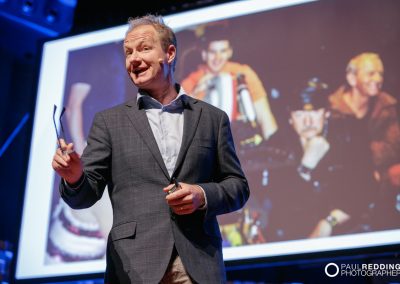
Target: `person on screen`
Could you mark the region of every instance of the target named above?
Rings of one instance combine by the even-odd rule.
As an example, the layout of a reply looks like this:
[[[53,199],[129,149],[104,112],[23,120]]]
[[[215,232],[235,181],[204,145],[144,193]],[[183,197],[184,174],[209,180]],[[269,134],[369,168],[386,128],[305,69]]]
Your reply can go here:
[[[399,117],[397,111],[397,100],[392,96],[382,90],[384,70],[383,62],[377,53],[360,53],[353,57],[346,66],[346,85],[340,86],[329,98],[333,117],[346,131],[347,141],[353,141],[354,148],[364,145],[369,148],[364,155],[373,161],[374,178],[380,184],[379,188],[381,201],[379,212],[384,212],[387,207],[397,212],[397,218],[385,218],[383,213],[379,214],[381,219],[376,222],[387,226],[396,227],[400,226],[398,204],[396,199],[400,190],[400,184],[397,182],[400,178],[400,134]]]
[[[239,158],[246,176],[253,176],[250,186],[255,192],[259,191],[259,183],[255,181],[261,179],[262,166],[255,166],[256,163],[262,165],[269,154],[265,150],[266,143],[276,132],[278,127],[270,106],[267,93],[258,75],[249,65],[232,61],[233,47],[228,35],[233,32],[228,28],[227,22],[219,22],[211,24],[200,25],[196,28],[195,33],[197,40],[199,53],[202,62],[182,80],[182,85],[185,90],[194,97],[207,102],[225,111],[229,116],[232,126],[233,135]],[[248,217],[244,217],[244,211],[239,214],[235,214],[236,219],[226,215],[220,216],[219,220],[227,246],[239,246],[262,241],[264,239],[262,235],[263,217],[262,208],[258,206],[257,201],[253,199],[247,203]],[[253,216],[262,215],[257,221],[253,220]]]
[[[264,195],[270,203],[266,233],[267,242],[307,238],[327,210],[322,206],[322,192],[326,190],[326,181],[324,176],[327,172],[327,162],[331,144],[328,138],[328,125],[330,113],[327,107],[327,91],[328,85],[316,78],[311,78],[301,91],[291,98],[288,106],[289,126],[286,132],[283,126],[270,142],[270,146],[287,153],[279,167],[269,169],[269,181]]]
[[[285,146],[285,151],[289,153],[286,160],[286,165],[270,171],[270,183],[266,191],[266,195],[271,204],[267,228],[267,241],[277,241],[321,237],[353,233],[369,232],[375,229],[373,219],[376,202],[376,183],[373,178],[372,163],[365,154],[367,149],[360,141],[366,138],[360,135],[355,144],[349,142],[346,135],[346,127],[337,121],[333,121],[331,111],[328,104],[328,86],[317,78],[309,80],[307,86],[299,95],[292,98],[289,103],[289,122],[293,131],[275,136],[275,143],[277,148]]]
[[[74,145],[60,139],[60,148],[56,151],[52,163],[54,170],[63,178],[60,184],[60,194],[67,204],[76,209],[90,207],[100,199],[107,184],[113,210],[113,225],[108,239],[105,283],[224,283],[226,278],[222,256],[222,244],[216,216],[242,208],[249,196],[249,188],[234,149],[228,116],[222,111],[206,103],[188,96],[183,88],[175,82],[174,78],[177,50],[176,38],[172,30],[159,17],[148,15],[129,20],[129,28],[124,39],[124,49],[126,57],[126,69],[131,80],[139,89],[137,96],[132,100],[96,114],[87,141],[87,145],[81,157],[74,151]]]
[[[52,213],[48,239],[46,263],[51,263],[70,262],[91,260],[103,258],[106,251],[106,239],[111,227],[112,220],[111,219],[112,214],[111,207],[108,200],[108,194],[104,194],[100,201],[96,203],[93,207],[83,210],[75,210],[71,208],[60,198]],[[92,88],[91,84],[84,82],[76,82],[71,85],[66,109],[67,129],[74,144],[74,149],[78,155],[82,154],[86,144],[84,124],[84,111],[83,104],[88,97]]]
[[[203,63],[198,66],[197,70],[189,74],[182,82],[183,88],[192,96],[210,103],[215,106],[225,111],[228,115],[235,130],[238,122],[248,122],[254,129],[257,125],[260,129],[262,138],[267,140],[277,131],[278,127],[276,121],[269,104],[267,94],[262,83],[256,73],[250,66],[231,61],[233,50],[228,36],[229,34],[227,27],[221,24],[217,24],[212,26],[200,26],[198,33],[200,38],[201,56]]]

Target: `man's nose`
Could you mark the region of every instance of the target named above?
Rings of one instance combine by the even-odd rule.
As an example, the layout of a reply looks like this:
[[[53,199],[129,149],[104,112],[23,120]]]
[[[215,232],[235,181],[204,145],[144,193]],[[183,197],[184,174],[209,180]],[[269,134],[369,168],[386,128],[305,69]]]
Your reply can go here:
[[[215,56],[217,60],[221,60],[222,56],[223,55],[219,52],[217,52],[216,51]]]
[[[141,60],[141,59],[138,53],[136,52],[132,52],[129,56],[129,61],[130,63],[135,65],[136,64],[140,64]]]

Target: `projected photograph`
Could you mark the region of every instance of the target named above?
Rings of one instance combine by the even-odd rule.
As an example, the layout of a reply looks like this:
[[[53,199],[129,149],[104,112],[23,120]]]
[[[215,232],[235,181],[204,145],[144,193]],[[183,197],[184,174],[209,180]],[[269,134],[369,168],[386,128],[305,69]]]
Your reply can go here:
[[[178,58],[175,77],[189,95],[209,103],[225,111],[229,117],[236,150],[250,186],[251,196],[245,207],[239,211],[218,217],[226,262],[231,261],[398,244],[400,237],[400,143],[399,90],[400,58],[397,50],[400,43],[400,19],[396,13],[400,5],[388,1],[386,6],[368,0],[362,8],[357,1],[330,1],[275,1],[275,7],[267,1],[255,1],[245,9],[238,2],[165,17],[166,23],[175,29],[178,41]],[[95,113],[131,99],[137,91],[126,74],[122,42],[127,26],[112,30],[64,39],[49,44],[44,50],[33,134],[16,276],[21,279],[100,272],[104,271],[107,237],[112,225],[112,210],[107,188],[100,202],[88,209],[72,210],[59,197],[59,177],[52,171],[50,163],[57,146],[51,119],[53,105],[67,108],[62,122],[66,140],[74,143],[77,152],[81,154]],[[58,64],[54,63],[55,56],[61,49],[65,53]]]
[[[178,80],[189,94],[223,109],[230,118],[237,151],[251,188],[251,198],[242,211],[219,217],[225,247],[353,234],[393,229],[400,227],[400,209],[395,197],[399,194],[400,144],[400,130],[396,99],[388,90],[384,81],[385,77],[394,75],[385,72],[386,59],[396,57],[395,50],[386,45],[371,44],[371,35],[367,29],[364,38],[351,29],[340,29],[336,23],[325,19],[326,14],[317,13],[323,11],[322,6],[314,5],[297,17],[298,9],[292,8],[277,12],[270,12],[198,25],[178,33],[182,50],[178,70],[182,71]],[[339,29],[339,37],[346,38],[349,48],[343,48],[340,40],[332,38],[332,29]],[[279,34],[275,32],[282,17],[286,19],[286,32]],[[299,25],[300,17],[314,20]],[[295,45],[298,40],[307,36],[307,40]],[[367,18],[360,25],[367,24]]]
[[[125,58],[122,52],[122,40],[112,43],[76,50],[69,52],[63,104],[66,109],[63,128],[68,142],[72,142],[77,153],[81,155],[86,145],[86,139],[95,113],[106,108],[122,103],[128,99],[128,91],[126,71],[123,67]],[[45,263],[56,263],[92,260],[104,258],[106,249],[107,237],[112,225],[112,210],[107,191],[99,202],[89,209],[77,210],[71,209],[60,197],[58,190],[60,178],[55,175],[52,202],[51,216],[49,216],[49,229]]]

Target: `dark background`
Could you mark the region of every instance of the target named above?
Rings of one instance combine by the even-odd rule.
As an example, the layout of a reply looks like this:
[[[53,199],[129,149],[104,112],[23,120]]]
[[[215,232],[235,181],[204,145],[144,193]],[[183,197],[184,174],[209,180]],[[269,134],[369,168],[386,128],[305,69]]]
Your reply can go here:
[[[62,17],[63,9],[52,11],[64,19],[53,26],[42,23],[45,16],[35,12],[31,17],[19,14],[18,7],[28,4],[34,11],[44,3],[58,3],[58,1],[40,1],[6,0],[0,2],[0,149],[6,150],[0,153],[0,240],[5,240],[13,244],[14,262],[18,243],[20,222],[29,152],[33,116],[42,43],[47,40],[124,24],[130,16],[139,16],[149,13],[165,15],[232,1],[204,0],[197,1],[165,0],[127,1],[116,0],[108,2],[79,0],[74,9],[66,9],[67,17]],[[386,43],[399,39],[398,28],[400,24],[400,6],[398,1],[394,0],[375,1],[371,0],[324,0],[325,8],[329,10],[327,21],[337,21],[337,26],[326,35],[326,40],[315,53],[326,68],[323,75],[330,78],[340,78],[334,73],[342,63],[334,59],[328,60],[330,54],[339,52],[325,49],[332,42],[341,42],[335,46],[343,49],[343,58],[349,58],[359,52],[361,46],[368,47],[367,51],[376,51],[377,46],[384,48]],[[228,263],[228,278],[255,281],[282,282],[303,281],[309,283],[329,282],[323,271],[324,265],[328,262],[377,263],[386,262],[399,263],[399,246],[370,248],[360,251],[328,252],[317,255],[306,255],[264,260],[254,260],[243,263]],[[309,73],[303,73],[305,78],[298,78],[302,83],[314,74],[313,70],[321,70],[321,66],[308,66],[306,62],[301,61],[301,43],[310,39],[308,34],[299,34],[297,38],[292,37],[295,53],[287,54],[296,60],[287,66],[285,74],[278,74],[268,68],[256,70],[264,82],[274,82],[283,77],[298,74],[307,66]],[[398,72],[400,56],[389,59],[383,58],[385,69],[386,90],[398,97]],[[339,31],[344,29],[352,30],[361,37],[371,41],[360,42],[360,46],[346,46],[346,39],[338,37]],[[287,12],[292,19],[298,18],[309,26],[309,33],[318,33],[319,25],[313,22],[313,12],[290,14],[290,8]],[[347,278],[335,283],[386,283],[390,280],[367,278]],[[277,29],[275,39],[288,36],[282,30],[291,29],[291,23],[282,18],[279,33]],[[250,33],[243,31],[242,36],[265,33],[274,34],[274,27],[267,26]],[[389,18],[391,25],[383,26],[387,33],[385,37],[380,37],[376,24],[384,20]],[[27,123],[23,125],[12,141],[8,140],[25,115],[29,116]],[[361,17],[371,24],[360,26],[355,18]],[[266,48],[266,53],[280,47],[272,42]],[[381,52],[391,54],[395,52],[392,45],[387,45],[387,49]],[[279,64],[280,58],[270,58],[271,66]],[[351,2],[346,10],[340,10],[340,3]],[[379,9],[386,14],[366,12]],[[337,86],[342,82],[338,79],[331,84]],[[44,26],[48,32],[43,32],[38,26]],[[7,148],[3,147],[7,141],[11,142]],[[286,86],[268,86],[282,89]],[[247,39],[238,37],[237,41],[242,41]],[[252,53],[250,45],[248,53]],[[337,68],[331,68],[334,64]]]

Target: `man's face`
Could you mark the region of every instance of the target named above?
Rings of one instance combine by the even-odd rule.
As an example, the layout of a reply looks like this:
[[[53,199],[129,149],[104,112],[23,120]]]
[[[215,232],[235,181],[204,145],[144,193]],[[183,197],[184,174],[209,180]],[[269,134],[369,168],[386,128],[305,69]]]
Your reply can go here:
[[[355,86],[361,94],[367,96],[372,97],[377,95],[380,91],[382,87],[383,81],[383,66],[381,62],[376,59],[369,58],[360,62],[358,69],[355,75]]]
[[[134,84],[139,88],[147,90],[152,90],[164,86],[164,84],[168,83],[167,75],[170,70],[170,64],[173,60],[177,51],[173,45],[169,46],[167,53],[163,50],[159,36],[153,26],[149,25],[141,25],[129,32],[126,36],[124,42],[124,48],[126,59],[126,69]]]
[[[215,73],[219,73],[224,66],[231,57],[232,55],[232,50],[230,46],[230,44],[228,40],[219,40],[217,41],[211,41],[208,46],[208,49],[202,52],[202,57],[204,62],[205,61],[207,65],[211,72]]]
[[[326,116],[325,108],[321,108],[317,110],[297,110],[291,112],[291,119],[290,121],[294,129],[298,135],[302,138],[309,139],[316,136],[320,135],[322,133]]]

